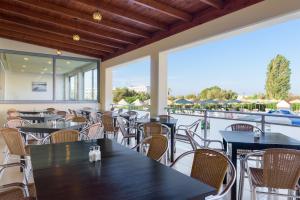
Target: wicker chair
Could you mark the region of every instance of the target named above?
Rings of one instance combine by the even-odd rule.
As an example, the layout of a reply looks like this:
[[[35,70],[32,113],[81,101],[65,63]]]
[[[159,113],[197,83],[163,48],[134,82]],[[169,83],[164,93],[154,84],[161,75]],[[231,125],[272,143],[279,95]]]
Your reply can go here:
[[[4,127],[9,128],[15,128],[20,127],[24,125],[31,124],[30,122],[25,120],[19,119],[10,119],[12,120],[8,120],[4,126]]]
[[[0,199],[3,200],[34,200],[36,196],[36,192],[34,183],[28,184],[28,180],[26,175],[24,175],[24,183],[18,182],[11,183],[3,185],[0,186]],[[2,174],[5,169],[12,167],[21,167],[25,172],[25,167],[23,164],[19,163],[8,163],[10,164],[0,165],[0,173]]]
[[[256,193],[260,193],[278,196],[283,196],[293,198],[300,198],[300,197],[292,193],[296,192],[299,188],[298,182],[300,177],[300,150],[286,149],[275,148],[273,149],[268,149],[264,151],[259,152],[255,152],[246,156],[245,160],[247,172],[249,176],[251,191],[251,196],[252,200],[256,200]],[[255,168],[249,167],[248,161],[254,154],[257,156],[262,156],[263,160],[263,168]],[[275,193],[273,189],[288,189],[288,194],[279,193]],[[257,191],[258,187],[268,188],[268,192],[261,191]]]
[[[146,123],[141,125],[143,133],[143,137],[146,138],[151,136],[155,134],[162,134],[163,132],[163,128],[161,123],[155,122],[148,122],[150,123]]]
[[[159,115],[158,117],[161,119],[166,120],[173,119],[175,118],[169,115]]]
[[[26,174],[30,174],[31,167],[29,163],[30,163],[30,154],[28,146],[26,145],[21,133],[18,129],[12,128],[2,128],[1,130],[0,128],[0,133],[2,136],[8,149],[8,151],[5,156],[3,164],[7,164],[10,159],[10,155],[19,156],[22,163],[24,162],[24,163],[26,170]],[[28,135],[33,138],[37,140],[38,142],[42,141],[34,136],[34,135],[22,132],[25,136]]]
[[[206,199],[220,199],[227,195],[235,181],[236,177],[236,170],[233,164],[227,156],[220,152],[209,149],[198,149],[196,150],[188,151],[179,156],[169,167],[174,167],[176,163],[187,155],[194,154],[194,157],[190,176],[203,182],[217,189],[218,190],[218,194],[214,196],[207,197]],[[229,172],[230,179],[224,190],[221,190],[223,181],[227,172]]]
[[[104,133],[107,135],[109,134],[113,134],[114,138],[117,139],[118,131],[119,131],[119,127],[115,127],[114,122],[114,118],[110,115],[104,114],[102,117],[102,121],[104,129]]]
[[[47,108],[46,111],[47,109],[47,113],[54,114],[55,112],[55,108]]]
[[[80,116],[76,116],[72,118],[71,121],[74,122],[78,122],[87,123],[88,120],[84,117]]]
[[[127,139],[127,144],[130,144],[130,140],[131,138],[135,138],[136,136],[136,134],[132,133],[131,132],[129,127],[126,127],[126,123],[128,123],[128,122],[125,118],[121,117],[117,117],[117,122],[121,133],[123,137],[121,141],[121,144],[125,143],[124,144],[124,145],[126,144],[125,140]]]
[[[147,158],[148,157],[160,162],[164,156],[165,156],[168,149],[168,140],[166,136],[160,134],[156,134],[146,138],[139,144],[138,144],[134,147],[132,149],[139,147],[142,149],[145,149],[143,148],[146,144],[147,147],[149,145],[148,149],[146,152]],[[166,159],[164,159],[165,164],[166,163]],[[146,151],[139,151],[141,152],[145,152]]]
[[[51,139],[51,143],[53,144],[69,142],[74,142],[78,141],[82,139],[89,139],[87,135],[81,133],[75,130],[60,130],[55,132],[54,132],[49,135],[43,139],[43,144],[45,144],[49,143],[49,139]]]
[[[66,117],[67,113],[66,111],[57,111],[56,114],[62,116],[64,119]]]
[[[103,138],[104,136],[103,131],[103,127],[101,123],[96,123],[94,124],[93,124],[84,128],[81,132],[83,134],[87,135],[89,139],[96,139]]]

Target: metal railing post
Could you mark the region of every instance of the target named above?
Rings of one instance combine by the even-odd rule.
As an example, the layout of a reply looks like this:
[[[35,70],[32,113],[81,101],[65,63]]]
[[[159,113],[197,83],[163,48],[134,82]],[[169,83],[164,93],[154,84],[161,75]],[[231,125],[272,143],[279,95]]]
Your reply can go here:
[[[207,114],[207,110],[205,110],[204,113],[204,139],[207,139],[207,124],[208,126],[207,121],[208,115]],[[206,146],[206,142],[204,142],[204,146]]]
[[[264,134],[265,132],[265,115],[261,115],[261,129]]]

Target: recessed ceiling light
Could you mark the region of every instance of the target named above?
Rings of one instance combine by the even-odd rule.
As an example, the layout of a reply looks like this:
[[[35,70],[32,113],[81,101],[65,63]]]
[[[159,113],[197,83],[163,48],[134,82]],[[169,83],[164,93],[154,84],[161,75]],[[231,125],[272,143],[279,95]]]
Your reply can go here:
[[[65,63],[69,64],[72,62],[68,61]]]
[[[46,71],[49,69],[45,68],[42,70]]]
[[[97,21],[101,21],[102,20],[102,16],[100,12],[98,11],[97,11],[93,13],[93,19]]]
[[[25,58],[24,56],[24,60],[27,61],[30,59],[26,57]]]
[[[59,50],[56,51],[57,55],[61,55],[63,53]]]
[[[22,65],[22,68],[26,68],[27,66],[26,65]]]
[[[74,34],[73,37],[74,42],[75,41],[79,41],[80,40],[80,36],[78,34]]]
[[[48,64],[52,64],[52,62],[50,61],[48,61]]]

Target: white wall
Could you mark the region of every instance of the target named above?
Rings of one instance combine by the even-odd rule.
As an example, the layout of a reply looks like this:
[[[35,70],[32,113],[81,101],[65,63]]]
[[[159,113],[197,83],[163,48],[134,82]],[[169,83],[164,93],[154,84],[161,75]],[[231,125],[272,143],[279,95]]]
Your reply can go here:
[[[6,72],[5,96],[5,100],[52,100],[53,96],[53,79],[52,74],[42,74],[44,75],[33,73],[22,73],[10,72]],[[45,92],[36,92],[32,91],[32,82],[46,82],[47,84],[47,91]]]

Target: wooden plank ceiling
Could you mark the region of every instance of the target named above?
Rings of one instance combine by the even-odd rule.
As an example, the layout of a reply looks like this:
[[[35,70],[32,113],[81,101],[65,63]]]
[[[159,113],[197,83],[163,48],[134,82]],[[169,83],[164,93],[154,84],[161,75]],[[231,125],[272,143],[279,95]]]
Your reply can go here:
[[[0,0],[0,37],[6,38],[29,43],[90,56],[99,58],[106,60],[143,46],[222,16],[262,1],[263,0]],[[94,20],[92,14],[98,11],[102,17],[101,21]],[[80,35],[80,41],[73,41],[73,35]]]

